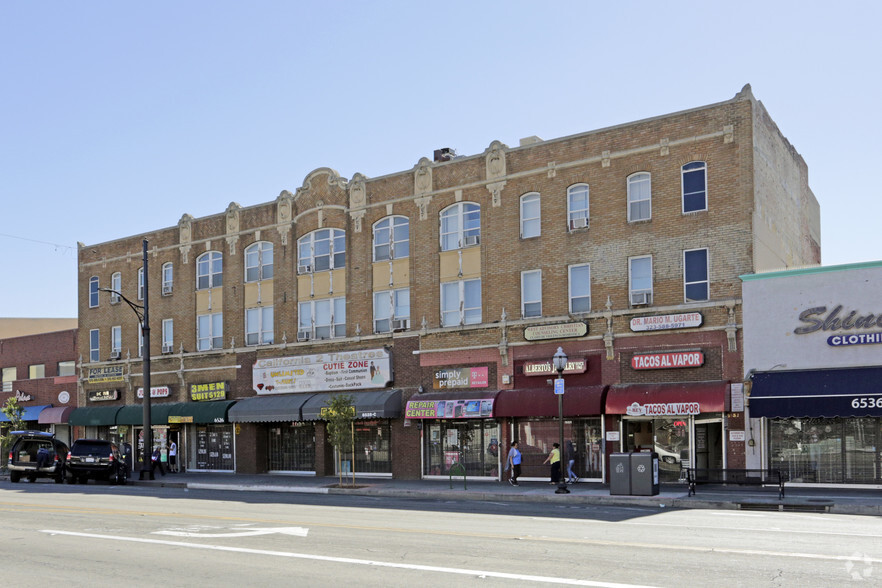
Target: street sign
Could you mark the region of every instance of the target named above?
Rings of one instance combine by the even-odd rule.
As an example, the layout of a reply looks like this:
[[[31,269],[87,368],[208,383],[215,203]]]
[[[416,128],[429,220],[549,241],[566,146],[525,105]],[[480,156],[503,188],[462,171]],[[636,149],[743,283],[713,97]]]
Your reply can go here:
[[[564,395],[564,378],[559,378],[555,379],[554,390],[555,395]]]

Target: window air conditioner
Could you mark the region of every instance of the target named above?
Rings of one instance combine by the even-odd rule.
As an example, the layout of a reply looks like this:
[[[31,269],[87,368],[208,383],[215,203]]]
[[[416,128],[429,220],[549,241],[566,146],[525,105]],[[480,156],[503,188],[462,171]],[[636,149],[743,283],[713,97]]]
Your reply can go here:
[[[112,351],[110,355],[110,359],[112,360],[116,360],[120,359],[121,355],[121,351]]]
[[[571,223],[572,229],[588,228],[588,218],[584,217],[578,218],[572,218]]]
[[[162,347],[162,353],[172,353],[173,349],[172,344],[168,343],[169,344],[163,344]]]
[[[464,246],[472,246],[480,244],[480,237],[477,235],[464,236]]]
[[[643,305],[648,305],[651,301],[651,293],[645,291],[643,292],[632,292],[630,296],[631,304],[632,306]]]
[[[403,331],[409,329],[410,325],[409,319],[393,319],[391,325],[392,323],[392,331]]]
[[[162,295],[164,296],[171,295],[173,289],[172,285],[168,284],[162,286]]]
[[[298,274],[305,274],[312,273],[312,266],[307,264],[308,265],[298,265]]]
[[[311,335],[310,331],[306,330],[300,330],[297,334],[297,340],[298,342],[309,341],[311,337]]]

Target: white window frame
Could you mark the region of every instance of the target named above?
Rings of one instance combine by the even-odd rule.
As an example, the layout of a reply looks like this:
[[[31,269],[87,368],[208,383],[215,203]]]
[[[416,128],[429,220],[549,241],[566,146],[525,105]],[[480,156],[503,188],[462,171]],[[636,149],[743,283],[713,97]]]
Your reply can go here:
[[[122,288],[122,283],[121,272],[116,272],[111,275],[111,279],[110,288],[114,292],[110,292],[110,304],[117,304],[121,301],[120,295]]]
[[[260,307],[248,308],[245,312],[245,340],[246,346],[268,345],[274,342],[274,306],[258,306]]]
[[[91,276],[89,282],[89,308],[95,308],[99,306],[99,278],[96,276]]]
[[[591,279],[590,264],[576,264],[568,267],[568,306],[570,314],[583,314],[591,311]],[[580,273],[587,270],[587,295],[581,291],[576,292],[576,286],[577,286],[574,273]],[[584,300],[587,299],[587,308],[583,308],[575,309],[574,300]]]
[[[174,328],[174,321],[172,318],[162,319],[161,333],[162,349],[163,353],[173,352]]]
[[[651,174],[648,172],[637,172],[627,177],[627,212],[628,222],[646,221],[652,219],[652,199]],[[644,216],[638,216],[636,213],[642,203],[648,203],[648,213]],[[641,193],[644,185],[647,187],[646,194]]]
[[[522,318],[536,318],[542,316],[542,270],[529,270],[521,272],[521,314]],[[531,290],[538,290],[538,298],[530,294]]]
[[[309,340],[322,339],[332,339],[345,337],[346,305],[345,297],[338,297],[300,302],[298,306],[298,340],[304,339]],[[319,320],[319,315],[328,317],[327,321]]]
[[[223,317],[222,313],[208,313],[197,316],[196,334],[198,351],[207,351],[221,349],[223,348]],[[209,332],[203,333],[204,329]]]
[[[710,271],[710,258],[708,248],[696,248],[694,249],[684,250],[682,259],[683,267],[684,299],[685,302],[700,302],[710,300],[710,285],[709,281]],[[704,263],[705,276],[705,280],[699,280],[687,281],[687,272],[688,274],[687,260],[688,254],[692,253],[704,250],[705,264]],[[705,284],[706,296],[703,298],[688,298],[687,293],[689,286],[694,286],[700,284]]]
[[[121,341],[122,339],[121,326],[113,326],[111,329],[111,345],[110,347],[111,355],[117,354],[121,355]]]
[[[629,257],[628,261],[629,283],[629,300],[631,306],[636,305],[651,304],[653,295],[653,261],[651,255]],[[634,281],[635,279],[634,274],[635,264],[640,264],[648,261],[649,267],[649,288],[636,288]]]
[[[174,281],[173,277],[174,273],[172,262],[167,262],[162,265],[162,295],[171,295],[173,292],[173,285]]]
[[[708,188],[707,184],[708,176],[708,167],[706,161],[697,160],[686,163],[681,168],[681,205],[683,214],[690,214],[708,210]],[[703,190],[686,193],[686,174],[695,173],[699,171],[703,172]],[[687,196],[703,193],[704,207],[698,208],[686,211],[686,202]],[[687,170],[691,165],[692,167]]]
[[[143,326],[139,321],[138,326],[138,357],[143,357],[144,353],[144,341]]]
[[[57,362],[57,366],[56,375],[60,377],[71,376],[76,376],[76,361],[72,360],[66,360]]]
[[[539,192],[531,192],[521,196],[520,201],[520,235],[521,239],[535,238],[541,236],[541,197]],[[535,211],[527,210],[533,208],[535,203]]]
[[[374,319],[373,324],[375,333],[386,333],[398,330],[406,330],[410,328],[410,288],[401,288],[374,292],[373,301],[374,306],[373,313]]]
[[[100,329],[91,329],[89,333],[90,355],[90,362],[100,362]]]
[[[258,241],[248,246],[245,250],[245,282],[249,283],[272,279],[274,271],[274,252],[273,243],[266,241]]]
[[[482,287],[480,277],[475,279],[461,280],[449,282],[442,282],[440,286],[441,310],[441,327],[452,327],[465,325],[478,324],[482,323]],[[469,294],[468,289],[473,291],[477,287],[478,306],[466,307],[466,299]]]
[[[409,257],[409,217],[395,215],[383,218],[373,225],[373,262],[406,258]]]
[[[344,268],[346,255],[345,230],[333,228],[326,228],[313,231],[298,239],[298,274],[304,274]]]
[[[567,189],[567,208],[568,230],[572,231],[583,228],[588,228],[590,216],[590,186],[586,183],[571,184]],[[584,191],[585,201],[584,207],[578,206],[574,201],[577,196],[581,196]]]
[[[196,261],[196,289],[199,290],[211,289],[217,287],[221,287],[223,283],[223,256],[221,252],[217,251],[208,251],[199,256]]]
[[[449,251],[479,245],[481,233],[481,212],[479,203],[465,201],[456,203],[443,209],[439,215],[440,251]]]
[[[144,300],[144,269],[142,266],[138,271],[138,283],[137,296],[137,300]]]

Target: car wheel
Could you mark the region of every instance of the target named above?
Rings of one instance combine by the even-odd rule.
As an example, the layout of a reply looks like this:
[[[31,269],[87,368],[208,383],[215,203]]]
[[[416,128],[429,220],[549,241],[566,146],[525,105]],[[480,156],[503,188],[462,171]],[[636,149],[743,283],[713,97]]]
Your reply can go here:
[[[18,483],[20,480],[21,475],[20,472],[14,471],[10,473],[10,481],[13,483]]]
[[[64,468],[61,468],[60,472],[56,475],[55,479],[55,483],[57,484],[61,484],[64,482],[65,478],[65,473]]]
[[[663,461],[669,464],[673,464],[676,463],[676,459],[670,456],[664,456],[663,459]]]

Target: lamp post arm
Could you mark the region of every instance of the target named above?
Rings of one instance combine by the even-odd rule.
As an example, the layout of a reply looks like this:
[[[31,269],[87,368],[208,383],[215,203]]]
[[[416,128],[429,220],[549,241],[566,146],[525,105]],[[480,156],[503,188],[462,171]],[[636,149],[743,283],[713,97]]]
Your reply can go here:
[[[100,288],[97,290],[108,292],[116,295],[129,305],[138,318],[139,322],[143,328],[145,326],[144,321],[145,317],[144,310],[145,307],[134,303],[118,291],[108,288]]]

